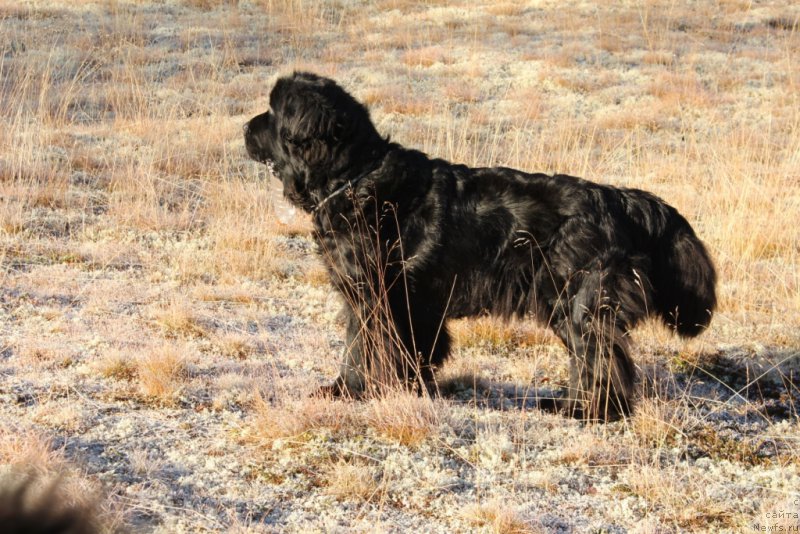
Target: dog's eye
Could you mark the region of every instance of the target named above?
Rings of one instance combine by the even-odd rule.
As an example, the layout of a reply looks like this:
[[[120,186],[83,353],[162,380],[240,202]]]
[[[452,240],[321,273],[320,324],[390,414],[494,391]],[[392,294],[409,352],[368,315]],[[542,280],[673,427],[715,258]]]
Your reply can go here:
[[[286,128],[282,128],[280,132],[280,136],[283,141],[288,145],[294,146],[298,146],[303,142],[295,136],[291,134],[290,130]]]

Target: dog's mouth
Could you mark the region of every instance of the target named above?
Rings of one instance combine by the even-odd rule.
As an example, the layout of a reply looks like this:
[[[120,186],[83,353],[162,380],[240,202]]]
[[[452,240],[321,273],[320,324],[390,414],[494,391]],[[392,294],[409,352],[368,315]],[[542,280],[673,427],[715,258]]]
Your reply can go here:
[[[264,164],[266,168],[266,172],[262,174],[260,169],[264,169],[260,166],[257,175],[259,180],[265,181],[269,181],[272,179],[276,179],[281,182],[276,166],[276,162],[269,158],[261,158],[255,157],[251,154],[249,154],[250,158],[260,164]]]
[[[249,157],[253,160],[259,163],[267,165],[271,169],[274,165],[274,160],[268,156],[258,152],[253,152],[248,148],[247,152]]]
[[[269,123],[269,112],[255,117],[243,125],[243,132],[246,150],[249,157],[254,160],[260,163],[267,163],[273,160],[265,134],[268,134]]]
[[[265,164],[267,168],[267,176],[270,176],[276,179],[279,179],[275,167],[275,163],[272,159],[268,159],[262,162],[260,162]]]
[[[268,155],[253,138],[252,134],[249,131],[245,130],[245,146],[248,156],[253,160],[265,164],[271,161],[271,159]]]

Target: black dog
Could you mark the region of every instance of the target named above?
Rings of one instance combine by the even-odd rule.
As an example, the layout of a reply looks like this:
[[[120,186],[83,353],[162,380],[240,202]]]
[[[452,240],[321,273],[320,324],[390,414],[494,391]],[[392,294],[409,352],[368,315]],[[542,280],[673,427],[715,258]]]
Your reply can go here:
[[[359,394],[366,389],[384,387],[387,380],[432,382],[433,370],[447,357],[450,345],[445,319],[491,313],[505,318],[532,315],[551,327],[568,348],[571,366],[569,395],[557,404],[588,418],[612,419],[631,411],[635,368],[629,356],[628,331],[649,314],[657,315],[682,336],[697,336],[709,323],[715,304],[716,273],[708,253],[684,217],[660,199],[642,190],[614,188],[563,175],[530,174],[507,168],[472,168],[433,158],[390,142],[376,131],[366,108],[331,80],[304,72],[279,79],[270,95],[271,110],[255,117],[244,127],[247,153],[258,162],[271,162],[289,200],[312,215],[320,248],[333,282],[346,300],[347,331],[346,358],[332,391]]]

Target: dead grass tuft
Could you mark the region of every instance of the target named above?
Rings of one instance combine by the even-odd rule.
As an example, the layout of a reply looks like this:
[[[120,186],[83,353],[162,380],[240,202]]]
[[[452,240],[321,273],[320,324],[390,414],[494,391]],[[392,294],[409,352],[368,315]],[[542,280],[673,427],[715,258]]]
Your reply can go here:
[[[472,526],[481,527],[495,534],[539,534],[547,531],[539,525],[523,520],[517,512],[507,503],[497,500],[492,500],[487,502],[470,505],[462,513]]]
[[[56,429],[63,432],[75,433],[81,431],[84,427],[86,416],[85,412],[81,406],[75,403],[58,401],[49,401],[38,404],[32,412],[32,420],[37,423],[45,427]]]
[[[430,113],[436,105],[435,100],[431,99],[427,100],[410,93],[408,90],[392,86],[383,88],[373,89],[365,93],[362,99],[365,104],[371,107],[379,106],[383,113],[416,116],[422,116]]]
[[[583,439],[575,440],[566,444],[561,450],[559,457],[559,461],[565,464],[571,465],[602,466],[614,466],[626,464],[629,459],[630,452],[607,440],[593,435],[587,434]]]
[[[684,105],[696,108],[703,108],[711,106],[716,102],[714,94],[706,88],[696,74],[692,72],[666,72],[659,74],[649,87],[647,92],[668,104]]]
[[[688,418],[687,407],[683,402],[669,402],[658,399],[642,399],[637,405],[633,416],[627,420],[630,426],[630,430],[643,445],[654,448],[671,447],[684,436]]]
[[[327,270],[323,265],[316,263],[311,265],[308,269],[304,271],[303,277],[304,281],[313,287],[325,287],[330,285],[330,276]]]
[[[676,58],[674,53],[669,51],[647,51],[642,58],[643,63],[651,65],[655,65],[670,66],[675,62]]]
[[[519,17],[525,12],[525,6],[514,2],[499,2],[485,8],[486,12],[494,16],[513,17]]]
[[[366,407],[364,416],[367,424],[382,436],[406,446],[414,446],[435,434],[438,429],[440,418],[436,403],[429,397],[403,391],[398,391],[370,400]]]
[[[151,452],[144,448],[131,450],[127,455],[131,470],[134,474],[148,480],[152,480],[164,467],[164,462],[162,458],[158,457]]]
[[[104,354],[94,363],[94,367],[103,377],[118,380],[130,381],[136,378],[137,372],[137,366],[136,362],[130,355],[119,350],[111,349]]]
[[[146,396],[160,403],[169,405],[174,403],[184,387],[188,376],[188,362],[190,351],[187,346],[173,343],[167,343],[160,346],[152,348],[148,353],[140,357],[136,362],[136,371],[141,392]]]
[[[192,297],[204,302],[226,302],[238,304],[250,304],[256,301],[251,290],[235,286],[206,285],[202,285],[195,288],[192,293]]]
[[[308,234],[312,230],[307,216],[283,205],[278,194],[260,182],[248,180],[229,180],[207,186],[208,203],[205,212],[210,221],[206,228],[210,246],[207,254],[198,261],[195,253],[190,253],[185,259],[188,266],[199,274],[212,273],[222,281],[234,281],[241,278],[261,279],[281,274],[284,263],[275,240],[276,236],[291,236]],[[269,175],[266,180],[275,180]]]
[[[448,100],[463,102],[477,102],[481,96],[480,91],[476,86],[459,83],[451,83],[444,86],[442,93]]]
[[[46,474],[57,471],[63,468],[65,464],[63,451],[53,448],[52,441],[44,434],[29,428],[16,427],[4,425],[0,429],[0,463],[7,465],[20,467],[24,469],[31,469],[37,472]]]
[[[682,529],[695,529],[714,525],[718,528],[732,528],[740,524],[745,519],[742,515],[733,513],[728,505],[712,496],[702,479],[693,475],[684,467],[676,466],[666,469],[650,465],[632,465],[628,469],[626,479],[629,485],[621,491],[629,491],[643,498],[664,522],[677,524]]]
[[[453,62],[451,55],[445,48],[439,45],[432,45],[426,47],[413,49],[406,51],[402,57],[402,62],[411,67],[430,67],[437,63],[448,64]]]
[[[164,306],[156,308],[152,313],[152,318],[156,325],[160,327],[166,335],[173,337],[202,337],[206,335],[206,330],[194,309],[194,307],[187,299],[175,296]]]
[[[307,432],[325,428],[335,433],[345,430],[354,428],[357,420],[354,416],[352,406],[345,402],[324,397],[309,397],[298,399],[292,399],[284,398],[272,400],[266,399],[260,391],[256,391],[253,400],[252,435],[259,441],[270,443],[280,439],[295,438]]]
[[[120,167],[114,169],[109,189],[108,214],[119,224],[125,227],[143,231],[168,232],[184,232],[197,227],[200,222],[197,218],[191,195],[187,196],[187,184],[179,180],[166,178],[154,167],[155,163],[153,156],[129,161],[123,161]]]
[[[534,85],[532,86],[526,86],[513,90],[509,96],[517,103],[518,114],[516,115],[516,119],[522,127],[528,127],[536,121],[541,120],[545,107],[545,100],[540,87]]]
[[[26,207],[22,203],[9,201],[3,198],[0,202],[0,235],[5,235],[9,236],[21,233],[25,229],[26,223],[29,219]]]
[[[363,464],[341,460],[326,467],[323,473],[323,482],[326,492],[340,500],[347,500],[361,502],[370,502],[379,500],[383,487],[376,468]]]
[[[235,332],[226,332],[214,338],[214,343],[219,349],[223,356],[242,360],[245,359],[257,349],[251,340],[251,336]]]
[[[639,128],[652,132],[657,130],[664,120],[665,115],[669,115],[670,111],[666,109],[667,105],[653,103],[646,107],[626,108],[616,109],[612,112],[600,114],[596,119],[596,123],[599,129],[604,130],[614,129],[627,130],[635,130]]]
[[[475,319],[463,319],[450,322],[449,329],[457,345],[461,347],[471,347],[480,346],[487,347],[505,347],[512,346],[519,347],[532,346],[552,342],[553,336],[542,328],[527,322],[519,322],[515,321],[507,322],[495,317],[486,316]]]

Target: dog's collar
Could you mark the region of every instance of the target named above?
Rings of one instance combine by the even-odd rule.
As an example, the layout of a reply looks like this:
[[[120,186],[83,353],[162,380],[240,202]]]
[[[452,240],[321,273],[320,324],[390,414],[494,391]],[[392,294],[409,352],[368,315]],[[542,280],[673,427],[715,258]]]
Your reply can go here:
[[[314,214],[327,204],[331,200],[346,190],[352,188],[367,176],[376,170],[380,165],[369,168],[369,169],[355,178],[347,181],[323,199],[312,209],[311,213]]]

